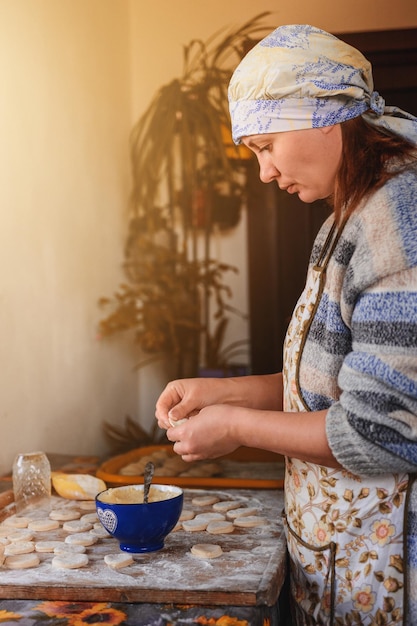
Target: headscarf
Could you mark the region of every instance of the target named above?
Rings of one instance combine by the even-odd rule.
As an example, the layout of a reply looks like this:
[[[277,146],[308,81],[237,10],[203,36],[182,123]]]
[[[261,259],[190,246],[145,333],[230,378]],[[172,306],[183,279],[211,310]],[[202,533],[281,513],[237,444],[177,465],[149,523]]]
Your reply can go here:
[[[309,25],[286,25],[278,28],[253,47],[243,59],[234,72],[229,85],[229,102],[234,143],[239,144],[244,136],[329,126],[337,124],[359,116],[382,131],[390,131],[417,145],[417,118],[397,107],[385,106],[385,100],[374,90],[371,64],[359,51],[329,33]]]

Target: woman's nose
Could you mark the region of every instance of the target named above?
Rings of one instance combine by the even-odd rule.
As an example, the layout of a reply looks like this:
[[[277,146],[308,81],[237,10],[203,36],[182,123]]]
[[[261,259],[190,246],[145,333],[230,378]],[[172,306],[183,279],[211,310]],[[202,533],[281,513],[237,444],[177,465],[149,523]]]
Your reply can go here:
[[[260,159],[259,162],[260,169],[259,172],[260,180],[264,183],[268,183],[274,180],[279,176],[279,172],[275,165],[273,164],[271,159],[262,159],[262,162]]]

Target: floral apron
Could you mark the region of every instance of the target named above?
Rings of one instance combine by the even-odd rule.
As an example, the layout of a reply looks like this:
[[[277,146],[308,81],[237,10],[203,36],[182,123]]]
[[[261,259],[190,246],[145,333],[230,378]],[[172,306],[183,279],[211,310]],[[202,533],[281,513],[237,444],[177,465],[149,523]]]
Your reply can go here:
[[[403,539],[404,513],[408,476],[390,474],[374,477],[359,477],[345,470],[335,469],[287,457],[285,487],[285,521],[290,562],[291,593],[294,619],[297,626],[359,626],[403,624]],[[310,270],[305,289],[296,306],[288,331],[284,347],[284,411],[307,411],[299,392],[298,368],[303,342],[321,294],[320,278],[337,242],[332,231],[318,264]]]

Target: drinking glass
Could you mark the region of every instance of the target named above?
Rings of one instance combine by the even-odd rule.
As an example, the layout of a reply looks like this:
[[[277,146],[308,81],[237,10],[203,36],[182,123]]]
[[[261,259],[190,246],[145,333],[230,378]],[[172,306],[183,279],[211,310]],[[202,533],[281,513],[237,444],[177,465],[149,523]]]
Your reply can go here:
[[[49,460],[44,452],[36,451],[37,452],[18,453],[13,464],[13,487],[16,510],[19,511],[30,505],[34,505],[42,507],[48,507],[50,503],[51,489],[51,469]]]

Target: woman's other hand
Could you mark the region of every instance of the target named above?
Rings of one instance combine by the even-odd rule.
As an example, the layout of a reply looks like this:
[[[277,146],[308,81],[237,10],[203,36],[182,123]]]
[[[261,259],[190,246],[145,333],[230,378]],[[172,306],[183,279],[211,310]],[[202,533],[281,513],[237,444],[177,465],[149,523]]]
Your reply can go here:
[[[187,462],[191,462],[206,459],[214,459],[232,452],[240,446],[238,437],[240,408],[229,405],[213,405],[202,408],[196,416],[192,416],[176,426],[170,427],[167,431],[167,439],[174,443],[173,450]]]
[[[192,378],[175,380],[168,383],[157,401],[155,414],[159,427],[166,429],[170,428],[173,423],[197,414],[203,407],[221,402],[221,398],[223,394],[222,388],[225,386],[226,379],[208,378]]]

